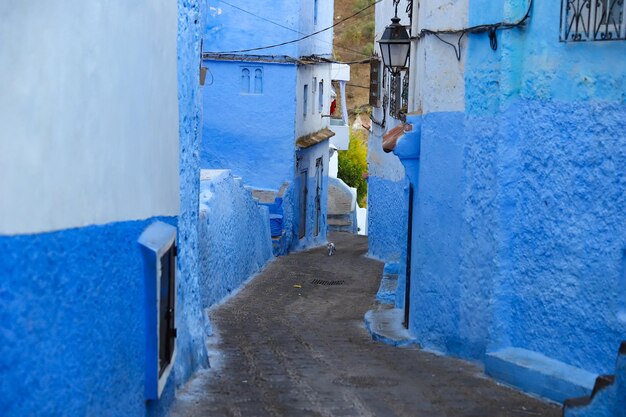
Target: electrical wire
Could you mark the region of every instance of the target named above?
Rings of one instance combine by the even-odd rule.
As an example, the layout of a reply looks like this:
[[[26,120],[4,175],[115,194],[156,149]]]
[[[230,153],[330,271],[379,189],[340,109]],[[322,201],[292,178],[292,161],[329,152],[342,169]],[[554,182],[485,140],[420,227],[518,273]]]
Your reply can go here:
[[[225,4],[242,12],[277,26],[299,34],[300,35],[305,35],[305,33],[299,31],[264,17],[256,14],[240,7],[223,0],[217,0],[221,3]],[[359,51],[329,42],[325,40],[318,38],[313,38],[319,41],[325,43],[346,51],[363,56],[370,56]]]
[[[490,24],[483,24],[460,29],[436,30],[422,29],[414,39],[420,39],[427,35],[433,35],[442,42],[449,45],[454,48],[456,57],[460,62],[462,53],[461,46],[461,41],[466,34],[483,33],[487,32],[492,50],[497,50],[498,46],[496,31],[513,29],[524,25],[530,16],[533,4],[533,0],[529,0],[528,8],[524,16],[516,22],[502,22]],[[440,35],[449,35],[460,34],[456,45],[443,39]]]
[[[299,42],[306,39],[310,38],[320,33],[322,33],[335,27],[340,24],[357,16],[374,6],[376,4],[381,2],[383,0],[378,0],[363,8],[351,15],[330,26],[297,39],[276,44],[261,47],[238,50],[231,51],[211,52],[208,53],[215,54],[228,54],[243,53],[274,48],[290,44]]]

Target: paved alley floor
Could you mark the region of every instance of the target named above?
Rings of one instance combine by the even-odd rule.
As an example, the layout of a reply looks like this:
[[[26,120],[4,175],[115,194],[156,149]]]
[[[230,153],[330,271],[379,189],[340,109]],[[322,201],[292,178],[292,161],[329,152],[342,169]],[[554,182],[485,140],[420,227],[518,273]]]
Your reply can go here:
[[[211,313],[212,324],[219,336],[215,338],[211,359],[212,369],[202,372],[180,392],[170,416],[327,416],[488,417],[561,416],[560,409],[497,384],[483,376],[478,368],[465,362],[423,352],[415,347],[396,348],[372,341],[363,324],[364,313],[374,305],[383,265],[364,256],[367,250],[367,238],[335,233],[329,238],[337,247],[336,255],[328,258],[325,247],[278,258],[241,292]],[[342,285],[318,285],[313,280],[340,281]]]

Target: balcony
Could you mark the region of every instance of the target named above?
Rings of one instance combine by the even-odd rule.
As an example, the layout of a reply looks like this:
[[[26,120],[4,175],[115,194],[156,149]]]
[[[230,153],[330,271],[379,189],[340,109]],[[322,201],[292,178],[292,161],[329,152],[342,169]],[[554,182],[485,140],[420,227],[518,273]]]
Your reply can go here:
[[[329,129],[336,134],[330,140],[331,145],[333,145],[339,150],[348,150],[350,137],[349,139],[349,126],[340,118],[331,118]]]

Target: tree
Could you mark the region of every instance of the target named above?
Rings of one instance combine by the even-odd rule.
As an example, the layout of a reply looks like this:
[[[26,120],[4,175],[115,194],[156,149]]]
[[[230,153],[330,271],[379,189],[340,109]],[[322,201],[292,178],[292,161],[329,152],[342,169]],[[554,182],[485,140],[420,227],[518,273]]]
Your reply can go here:
[[[338,177],[344,181],[349,186],[357,189],[357,201],[360,207],[365,207],[367,203],[367,146],[362,132],[353,132],[351,129],[349,148],[347,151],[338,151]]]

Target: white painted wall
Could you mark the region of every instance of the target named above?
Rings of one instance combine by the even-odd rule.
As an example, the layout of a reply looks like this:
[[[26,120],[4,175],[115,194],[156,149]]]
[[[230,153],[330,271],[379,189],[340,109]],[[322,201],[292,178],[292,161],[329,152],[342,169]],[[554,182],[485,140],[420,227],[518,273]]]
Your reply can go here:
[[[333,150],[331,149],[330,154],[329,165],[329,169],[328,176],[334,178],[338,178],[338,154],[337,150]]]
[[[319,31],[322,29],[332,26],[334,22],[334,0],[317,0],[317,6],[318,10],[317,17],[317,22],[314,21],[314,16],[315,0],[300,0],[300,18],[299,31],[303,34],[308,34]],[[320,55],[332,57],[334,30],[330,29],[297,43],[299,56]]]
[[[177,77],[176,73],[177,3],[166,0],[112,0],[105,2],[77,0],[2,0],[0,6],[0,77],[2,84],[0,98],[0,234],[6,235],[41,232],[162,215],[177,215],[179,207]]]
[[[331,69],[331,64],[319,64],[315,65],[298,65],[296,95],[297,102],[296,109],[296,138],[316,132],[324,128],[329,127],[330,121],[330,117],[321,117],[324,115],[329,115],[330,111]],[[318,86],[322,78],[324,80],[323,111],[319,112]],[[304,116],[304,84],[308,85],[308,99],[306,111],[306,116]],[[312,89],[314,78],[316,81],[315,89]]]
[[[423,114],[431,112],[456,111],[464,111],[465,105],[464,65],[468,39],[464,37],[461,43],[462,51],[460,63],[452,47],[442,42],[433,36],[427,36],[417,41],[413,41],[410,65],[410,73],[409,112]],[[414,11],[412,33],[418,33],[423,29],[437,30],[448,29],[458,29],[467,27],[469,19],[469,0],[415,0],[414,5]],[[445,40],[456,45],[458,41],[459,35],[439,35]]]

